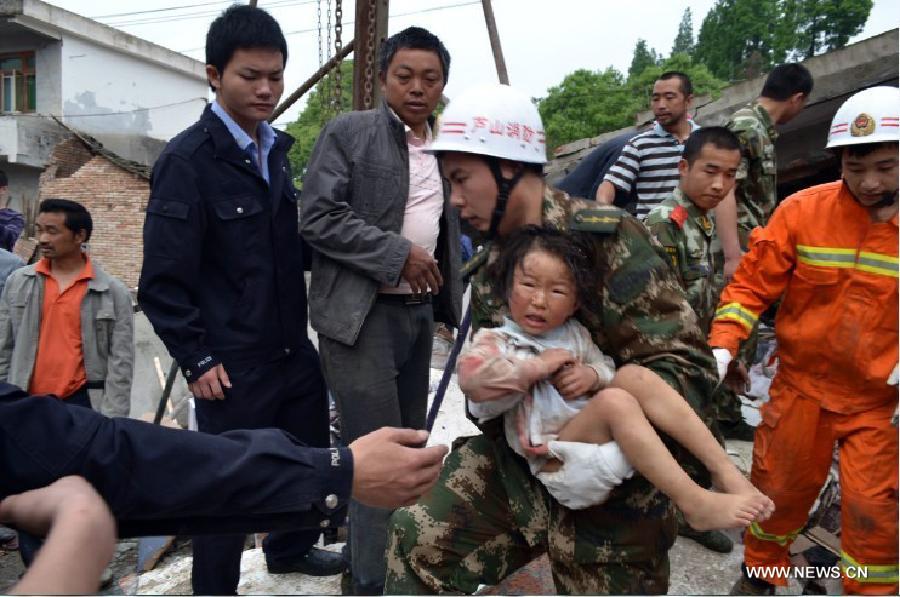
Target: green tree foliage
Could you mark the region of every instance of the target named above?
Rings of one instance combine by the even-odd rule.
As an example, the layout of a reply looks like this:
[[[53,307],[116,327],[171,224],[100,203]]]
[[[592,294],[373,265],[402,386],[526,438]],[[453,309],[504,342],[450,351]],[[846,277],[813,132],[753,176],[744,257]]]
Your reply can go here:
[[[692,14],[691,10],[688,6],[684,11],[672,49],[672,55],[682,53],[691,54],[694,47],[694,40]]]
[[[776,44],[778,51],[784,51],[789,59],[799,60],[808,58],[823,52],[844,47],[851,37],[861,32],[867,20],[873,4],[873,0],[793,0],[782,4],[786,4],[785,24],[792,23],[794,39],[782,35]]]
[[[539,102],[539,109],[545,128],[548,148],[552,149],[558,146],[578,139],[595,136],[601,132],[621,128],[632,123],[634,99],[626,87],[623,75],[611,66],[604,71],[577,70],[567,75],[559,85],[548,89],[548,95]]]
[[[677,70],[690,75],[695,89],[695,95],[709,94],[715,97],[727,83],[714,77],[706,66],[694,63],[688,54],[679,53],[659,64],[655,62],[646,66],[642,72],[626,80],[620,72],[611,67],[603,71],[578,70],[566,76],[560,85],[550,88],[546,97],[539,101],[539,108],[547,136],[548,148],[552,149],[566,143],[622,128],[634,124],[635,115],[649,107],[651,89],[654,82],[663,71]]]
[[[641,73],[649,66],[657,64],[660,58],[654,48],[648,48],[645,40],[639,39],[636,44],[633,55],[633,58],[627,75],[631,77]]]
[[[713,74],[719,78],[727,80],[744,79],[742,72],[751,56],[758,55],[766,66],[772,64],[772,54],[774,38],[774,28],[772,24],[777,22],[776,11],[778,0],[718,0],[702,22],[694,54],[694,59],[706,65]]]
[[[862,31],[872,7],[872,0],[718,0],[702,22],[693,56],[699,62],[706,64],[712,73],[723,79],[736,80],[755,76],[779,63],[802,60],[823,52],[844,47],[852,36]]]
[[[704,64],[697,64],[687,53],[679,53],[672,56],[661,64],[648,67],[639,75],[630,79],[627,85],[636,102],[637,112],[648,108],[653,84],[663,72],[674,70],[685,73],[690,77],[695,97],[706,95],[717,97],[720,91],[727,85],[726,81],[716,78]]]
[[[302,178],[313,147],[324,124],[336,115],[332,105],[334,84],[333,72],[317,84],[307,95],[307,103],[296,120],[286,126],[286,132],[295,138],[295,142],[288,155],[294,176]],[[352,86],[353,64],[352,60],[344,60],[341,65],[342,111],[349,112],[352,108]]]

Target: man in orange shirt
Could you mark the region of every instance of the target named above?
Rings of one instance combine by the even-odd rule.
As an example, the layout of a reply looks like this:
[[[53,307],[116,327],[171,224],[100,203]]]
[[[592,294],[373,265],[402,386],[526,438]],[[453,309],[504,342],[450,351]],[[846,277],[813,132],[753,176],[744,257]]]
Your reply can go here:
[[[106,273],[83,249],[93,232],[90,213],[79,203],[62,199],[48,199],[41,202],[35,226],[42,258],[35,264],[16,270],[8,279],[0,299],[0,378],[35,395],[52,394],[70,403],[93,408],[108,416],[128,416],[134,354],[133,333],[133,312],[130,294],[124,284]]]
[[[752,524],[745,534],[745,566],[731,594],[774,594],[775,585],[785,585],[790,564],[788,548],[803,526],[831,465],[834,444],[839,446],[842,505],[841,565],[845,592],[860,594],[898,594],[898,433],[891,421],[898,404],[896,384],[898,356],[898,157],[900,89],[880,86],[855,93],[835,114],[827,147],[840,155],[843,180],[806,189],[786,199],[776,210],[767,226],[752,232],[749,250],[721,298],[709,338],[721,375],[747,376],[742,367],[728,367],[760,315],[775,299],[782,298],[775,325],[780,364],[755,435],[751,481],[776,502],[776,513],[765,522]]]

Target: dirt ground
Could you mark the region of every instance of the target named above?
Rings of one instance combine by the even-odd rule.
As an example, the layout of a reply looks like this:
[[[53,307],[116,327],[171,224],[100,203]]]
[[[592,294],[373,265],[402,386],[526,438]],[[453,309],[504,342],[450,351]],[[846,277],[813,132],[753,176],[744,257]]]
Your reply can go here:
[[[137,562],[137,541],[133,539],[119,541],[113,560],[107,568],[106,579],[107,581],[97,594],[104,595],[135,595],[136,583],[135,569]],[[8,551],[0,549],[0,595],[7,594],[25,570],[17,551]],[[162,558],[161,564],[171,559],[183,558],[191,553],[189,540],[178,540],[173,549]],[[183,593],[190,594],[189,584]]]

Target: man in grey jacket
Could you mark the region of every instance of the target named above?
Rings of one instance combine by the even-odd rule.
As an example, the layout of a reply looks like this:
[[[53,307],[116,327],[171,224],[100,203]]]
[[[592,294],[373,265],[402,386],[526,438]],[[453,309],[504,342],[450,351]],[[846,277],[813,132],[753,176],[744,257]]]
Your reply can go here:
[[[121,281],[109,275],[83,251],[83,245],[91,238],[92,222],[89,212],[79,203],[62,199],[48,199],[41,202],[36,223],[36,232],[42,257],[39,262],[16,270],[8,277],[0,299],[0,378],[33,394],[52,394],[70,403],[91,408],[109,416],[128,416],[134,358],[132,302],[129,291]]]
[[[17,255],[5,249],[0,248],[0,295],[1,293],[6,281],[12,273],[14,271],[24,266],[25,262]]]
[[[434,320],[458,327],[461,300],[459,221],[451,205],[435,158],[425,152],[432,139],[433,114],[447,80],[450,56],[438,38],[424,29],[411,27],[385,40],[381,51],[379,75],[385,100],[378,109],[341,115],[327,124],[314,147],[301,195],[301,233],[314,250],[309,302],[311,323],[319,334],[319,349],[326,380],[336,399],[342,419],[342,438],[345,444],[384,425],[422,429],[425,423]],[[354,593],[381,594],[385,575],[386,524],[391,511],[350,503],[350,551]]]

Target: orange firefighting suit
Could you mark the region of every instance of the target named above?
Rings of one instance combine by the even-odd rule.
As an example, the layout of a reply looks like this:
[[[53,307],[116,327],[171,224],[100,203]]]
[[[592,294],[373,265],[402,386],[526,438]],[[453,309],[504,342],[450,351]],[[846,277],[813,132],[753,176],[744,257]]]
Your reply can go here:
[[[898,401],[897,388],[886,383],[898,360],[898,218],[876,224],[841,181],[806,189],[786,199],[773,215],[767,227],[754,229],[750,249],[721,297],[709,338],[711,347],[727,348],[733,356],[767,306],[782,296],[776,320],[779,366],[770,391],[770,401],[762,407],[753,449],[752,482],[776,503],[776,511],[768,521],[753,524],[745,533],[745,562],[747,566],[789,566],[788,546],[804,525],[831,466],[834,443],[839,444],[842,499],[842,563],[845,592],[868,594],[898,593],[898,434],[890,420]],[[771,584],[785,585],[785,579],[762,575]]]

